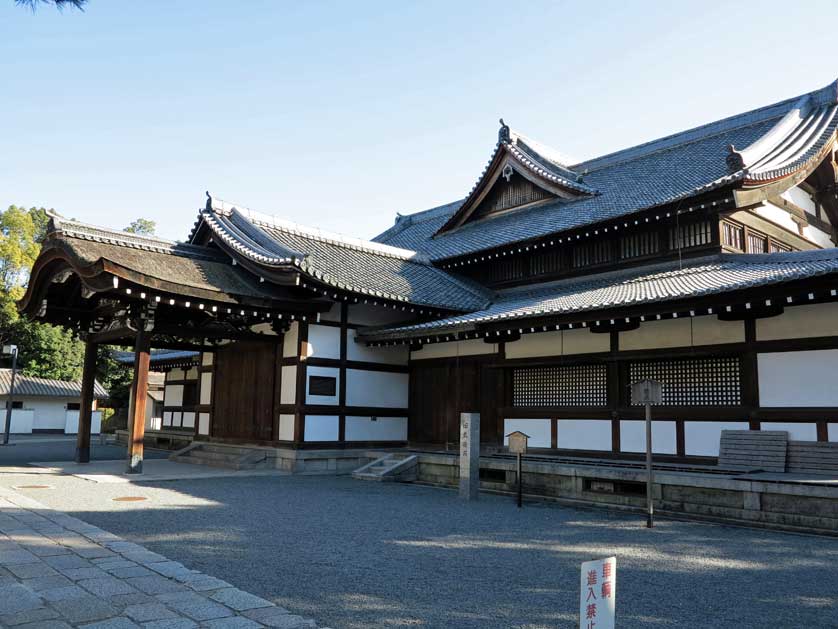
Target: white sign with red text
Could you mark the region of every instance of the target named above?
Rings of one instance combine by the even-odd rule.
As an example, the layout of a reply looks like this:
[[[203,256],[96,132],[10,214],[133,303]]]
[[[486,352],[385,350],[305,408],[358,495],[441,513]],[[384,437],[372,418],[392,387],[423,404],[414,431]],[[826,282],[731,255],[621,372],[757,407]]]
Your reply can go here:
[[[581,567],[580,614],[579,629],[615,629],[616,573],[616,556],[604,559],[584,562]]]

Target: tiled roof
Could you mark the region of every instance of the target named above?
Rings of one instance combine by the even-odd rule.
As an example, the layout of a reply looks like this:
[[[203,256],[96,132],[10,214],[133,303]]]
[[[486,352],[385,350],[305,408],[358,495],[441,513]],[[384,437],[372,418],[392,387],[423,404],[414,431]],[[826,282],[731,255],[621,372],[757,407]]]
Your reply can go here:
[[[769,254],[719,254],[684,262],[682,267],[677,261],[618,271],[579,279],[569,279],[533,288],[520,288],[499,292],[495,301],[487,308],[467,314],[419,324],[366,330],[360,335],[366,340],[412,338],[472,330],[477,324],[551,315],[581,314],[580,321],[589,320],[595,312],[616,308],[661,303],[736,291],[814,277],[838,272],[838,249],[819,250]]]
[[[81,381],[74,382],[27,376],[17,373],[15,379],[15,397],[48,397],[77,398],[81,396]],[[12,369],[0,369],[0,396],[7,396],[10,392]],[[108,393],[97,380],[94,384],[94,395],[96,399],[104,399],[108,397]]]
[[[431,265],[425,257],[413,251],[325,232],[291,223],[213,199],[208,208],[202,211],[202,218],[213,234],[235,252],[256,263],[268,267],[292,266],[307,276],[330,287],[366,296],[447,310],[466,311],[482,307],[488,302],[489,293],[476,283],[445,272]]]
[[[793,173],[818,157],[834,136],[838,117],[838,82],[820,90],[614,153],[567,166],[568,172],[581,174],[584,185],[598,194],[543,204],[464,224],[450,231],[434,236],[462,205],[461,201],[397,219],[395,225],[374,239],[379,242],[420,252],[435,260],[458,256],[615,219],[647,209],[675,202],[733,184],[757,184]]]
[[[245,271],[232,265],[228,256],[214,249],[188,244],[172,242],[158,238],[141,236],[67,220],[53,215],[51,228],[41,252],[54,247],[66,251],[80,267],[92,265],[104,260],[129,270],[169,284],[171,288],[186,294],[192,293],[205,298],[223,302],[236,301],[241,297],[260,299],[270,299],[272,294],[269,288],[261,285]]]
[[[152,350],[150,357],[150,364],[153,366],[161,363],[175,361],[185,361],[183,362],[193,361],[197,362],[200,356],[200,352],[184,350],[164,350]],[[134,352],[130,351],[122,351],[116,350],[112,352],[113,359],[122,364],[133,364],[134,360]]]

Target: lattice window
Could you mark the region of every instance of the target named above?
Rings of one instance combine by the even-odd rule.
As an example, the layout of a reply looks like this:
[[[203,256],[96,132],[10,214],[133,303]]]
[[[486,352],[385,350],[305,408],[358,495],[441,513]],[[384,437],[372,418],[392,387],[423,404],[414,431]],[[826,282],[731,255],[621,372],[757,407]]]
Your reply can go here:
[[[540,275],[557,272],[561,269],[561,252],[557,249],[535,254],[529,259],[530,265],[530,275]]]
[[[499,212],[539,201],[555,198],[553,194],[537,186],[517,173],[513,173],[509,182],[499,179],[493,188],[481,202],[479,207],[475,211],[470,220],[476,220],[494,213]]]
[[[767,252],[767,238],[761,234],[749,232],[748,237],[748,253],[763,253]]]
[[[607,240],[600,240],[593,242],[577,245],[573,248],[572,257],[572,263],[574,268],[578,268],[607,262],[611,260],[611,241]]]
[[[771,253],[788,252],[792,250],[790,246],[771,240],[769,244],[769,252]]]
[[[744,251],[744,231],[741,226],[725,222],[723,224],[723,243],[724,245],[739,251]]]
[[[622,259],[629,259],[653,254],[657,252],[659,248],[659,240],[657,232],[641,232],[621,237],[620,242],[620,254]]]
[[[663,406],[737,406],[741,404],[740,366],[738,357],[719,357],[717,358],[697,358],[634,362],[630,363],[629,370],[630,381],[635,382],[647,379],[656,380],[662,383]]]
[[[670,229],[669,247],[673,250],[703,246],[712,242],[711,225],[710,221],[700,221],[700,222],[684,224]]]
[[[602,364],[588,364],[553,367],[514,369],[513,374],[513,406],[520,407],[601,407],[607,405],[607,367]]]

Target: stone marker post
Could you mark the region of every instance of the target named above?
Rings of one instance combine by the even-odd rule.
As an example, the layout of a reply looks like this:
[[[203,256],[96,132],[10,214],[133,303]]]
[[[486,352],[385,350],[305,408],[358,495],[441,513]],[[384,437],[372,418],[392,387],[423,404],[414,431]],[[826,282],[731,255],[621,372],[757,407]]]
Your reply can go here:
[[[459,492],[460,497],[465,500],[478,500],[479,488],[480,418],[480,413],[460,413],[460,469]]]

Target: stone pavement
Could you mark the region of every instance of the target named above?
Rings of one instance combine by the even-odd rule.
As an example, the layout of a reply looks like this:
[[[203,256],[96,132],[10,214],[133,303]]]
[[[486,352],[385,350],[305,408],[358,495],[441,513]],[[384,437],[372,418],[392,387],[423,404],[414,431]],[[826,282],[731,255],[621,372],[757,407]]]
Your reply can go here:
[[[187,629],[199,627],[214,629],[245,629],[263,627],[287,629],[317,628],[315,622],[290,613],[268,601],[238,589],[219,579],[206,575],[82,521],[52,509],[16,492],[0,488],[0,626],[18,629],[66,629],[73,627],[96,629]]]

